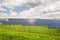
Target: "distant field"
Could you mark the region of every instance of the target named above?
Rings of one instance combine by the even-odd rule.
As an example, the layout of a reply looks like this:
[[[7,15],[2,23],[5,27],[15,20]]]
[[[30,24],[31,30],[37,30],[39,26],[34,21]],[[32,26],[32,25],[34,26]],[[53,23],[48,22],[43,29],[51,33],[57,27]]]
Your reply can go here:
[[[17,19],[21,19],[19,18],[0,18],[0,20],[10,20]],[[44,18],[46,19],[41,19],[43,20],[60,20],[60,18]],[[39,20],[40,20],[40,19],[36,19]]]
[[[16,25],[11,24],[13,25],[4,25],[0,23],[0,40],[60,40],[60,30],[56,29],[49,28],[46,26],[28,26]]]

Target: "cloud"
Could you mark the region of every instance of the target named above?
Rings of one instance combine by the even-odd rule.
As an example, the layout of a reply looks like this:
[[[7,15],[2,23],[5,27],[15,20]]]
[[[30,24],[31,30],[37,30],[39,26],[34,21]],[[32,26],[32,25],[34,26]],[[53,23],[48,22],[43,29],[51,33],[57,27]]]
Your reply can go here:
[[[34,7],[40,5],[45,4],[56,1],[57,0],[0,0],[2,1],[2,5],[4,5],[4,6],[9,8],[12,9],[18,8],[23,6]]]
[[[0,12],[4,12],[7,11],[5,8],[4,9],[2,4],[0,4]]]
[[[0,18],[3,18],[8,17],[8,14],[4,13],[0,13]]]
[[[25,10],[27,11],[20,12],[19,16],[23,18],[53,18],[58,16],[59,18],[60,16],[57,14],[60,14],[60,4],[59,6],[60,2],[60,1],[57,1],[56,3],[55,1],[53,5],[52,3],[44,6],[45,5],[40,5],[33,8],[30,8],[30,10]],[[52,14],[53,14],[53,15],[52,16]],[[56,15],[55,16],[55,14],[56,14]]]
[[[32,7],[40,4],[40,0],[4,0],[2,3],[4,6],[12,9],[24,6]],[[37,4],[37,2],[38,2],[38,3]]]
[[[0,8],[0,12],[4,12],[7,11],[7,10],[1,7]]]
[[[10,14],[9,17],[15,17],[15,18],[52,18],[52,17],[58,16],[58,14],[57,14],[58,12],[55,12],[56,11],[60,10],[60,0],[59,1],[58,0],[4,0],[4,1],[2,0],[2,5],[9,8],[9,9],[15,9],[15,8],[23,7],[24,6],[30,7],[30,9],[29,10],[25,10],[26,11],[20,12],[19,14],[17,12],[14,12],[14,11],[10,11]],[[60,14],[60,11],[59,11],[59,14]],[[54,11],[55,13],[53,13]],[[57,15],[55,15],[56,13]],[[53,16],[52,15],[53,14]],[[60,17],[60,16],[59,16]]]
[[[11,10],[10,11],[10,16],[15,16],[15,18],[18,14],[18,13]]]

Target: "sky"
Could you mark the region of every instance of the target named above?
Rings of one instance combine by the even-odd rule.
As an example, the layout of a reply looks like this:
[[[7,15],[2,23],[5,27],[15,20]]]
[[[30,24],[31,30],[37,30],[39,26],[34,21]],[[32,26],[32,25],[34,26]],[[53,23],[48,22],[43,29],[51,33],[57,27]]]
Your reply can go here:
[[[38,19],[43,18],[60,18],[60,0],[0,0],[0,18],[25,18],[23,19],[32,18]]]

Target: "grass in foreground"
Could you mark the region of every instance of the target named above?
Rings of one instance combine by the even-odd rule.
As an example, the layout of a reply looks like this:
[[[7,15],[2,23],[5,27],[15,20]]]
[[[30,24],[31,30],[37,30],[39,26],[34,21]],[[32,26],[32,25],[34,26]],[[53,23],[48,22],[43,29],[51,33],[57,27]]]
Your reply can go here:
[[[28,26],[16,25],[6,25],[0,24],[0,40],[60,40],[60,30],[56,29],[49,28],[45,26]]]

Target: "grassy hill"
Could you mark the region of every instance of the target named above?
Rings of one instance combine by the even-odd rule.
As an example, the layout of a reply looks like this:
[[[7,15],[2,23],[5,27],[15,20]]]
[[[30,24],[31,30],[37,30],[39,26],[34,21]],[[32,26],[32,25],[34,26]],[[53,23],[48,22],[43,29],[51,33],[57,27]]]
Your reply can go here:
[[[0,24],[0,40],[60,40],[60,30],[56,29],[49,28],[46,26],[28,26],[16,25],[11,24],[13,25],[6,25]]]

